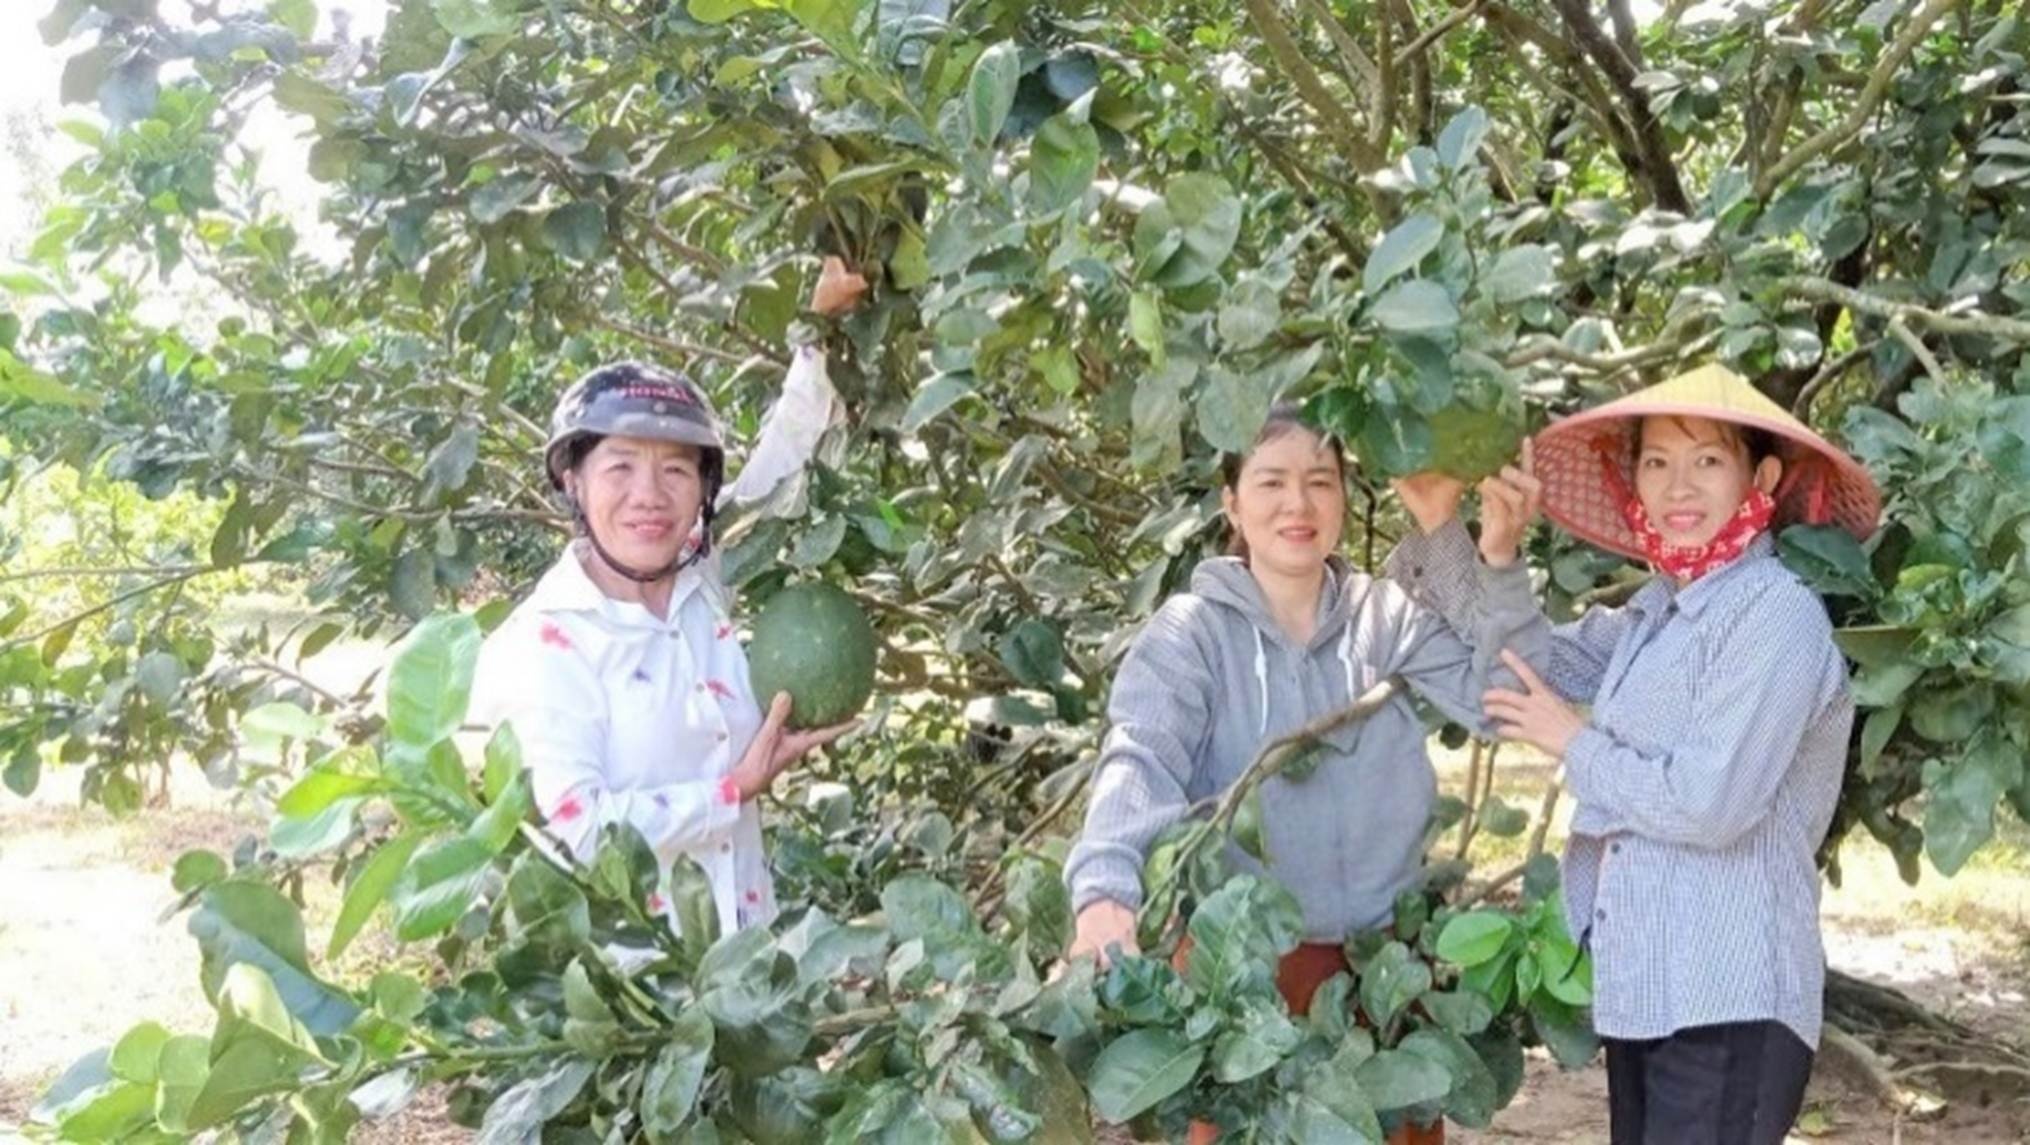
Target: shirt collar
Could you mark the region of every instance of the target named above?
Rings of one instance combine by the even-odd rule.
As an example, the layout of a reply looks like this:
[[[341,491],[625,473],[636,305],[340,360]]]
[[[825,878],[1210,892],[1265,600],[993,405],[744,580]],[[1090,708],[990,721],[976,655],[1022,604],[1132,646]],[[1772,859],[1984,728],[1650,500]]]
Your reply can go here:
[[[704,587],[705,577],[700,567],[708,563],[716,573],[716,562],[704,562],[679,572],[670,603],[668,621],[661,620],[639,603],[614,599],[603,592],[586,571],[583,558],[590,550],[580,538],[568,544],[558,560],[540,580],[529,598],[530,605],[544,613],[571,612],[596,614],[619,626],[663,629],[674,626],[678,615],[688,598]]]

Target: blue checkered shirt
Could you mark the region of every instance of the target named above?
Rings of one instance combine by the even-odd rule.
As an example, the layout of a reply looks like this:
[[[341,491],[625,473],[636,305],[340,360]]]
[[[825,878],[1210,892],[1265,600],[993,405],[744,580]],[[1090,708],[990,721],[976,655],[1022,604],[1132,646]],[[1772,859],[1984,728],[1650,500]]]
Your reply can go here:
[[[1767,536],[1757,539],[1740,559],[1678,590],[1668,578],[1654,578],[1621,609],[1597,608],[1556,629],[1548,683],[1572,703],[1591,706],[1590,724],[1571,742],[1564,759],[1565,781],[1576,802],[1562,870],[1572,933],[1586,935],[1595,958],[1595,1030],[1614,1039],[1651,1039],[1696,1026],[1756,1020],[1778,1020],[1816,1048],[1821,1028],[1825,965],[1819,925],[1820,878],[1815,859],[1837,802],[1855,707],[1823,602],[1778,560]],[[1391,574],[1443,615],[1468,604],[1474,591],[1472,541],[1456,523],[1429,537],[1412,537],[1391,558]]]

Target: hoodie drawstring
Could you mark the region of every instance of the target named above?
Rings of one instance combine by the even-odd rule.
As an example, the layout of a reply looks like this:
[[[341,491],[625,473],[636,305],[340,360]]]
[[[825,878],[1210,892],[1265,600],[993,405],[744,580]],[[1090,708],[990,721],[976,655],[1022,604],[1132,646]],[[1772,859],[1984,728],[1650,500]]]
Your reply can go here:
[[[1351,703],[1356,697],[1356,672],[1352,654],[1353,624],[1350,620],[1342,630],[1339,651],[1339,656],[1345,669],[1347,688],[1347,702]]]
[[[1269,712],[1269,686],[1267,668],[1266,645],[1260,627],[1253,627],[1256,646],[1254,666],[1260,694],[1258,736],[1265,736]]]

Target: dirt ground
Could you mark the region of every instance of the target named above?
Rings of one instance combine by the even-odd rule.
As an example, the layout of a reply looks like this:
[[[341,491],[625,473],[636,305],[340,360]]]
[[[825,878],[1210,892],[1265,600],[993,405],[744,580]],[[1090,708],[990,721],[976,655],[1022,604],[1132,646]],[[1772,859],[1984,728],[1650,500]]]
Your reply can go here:
[[[172,898],[167,874],[178,853],[198,845],[225,851],[259,823],[192,773],[174,787],[175,809],[121,821],[78,805],[60,770],[31,801],[0,795],[0,1140],[25,1117],[40,1091],[67,1065],[145,1017],[186,1033],[209,1030],[211,1014],[198,987],[197,953],[179,918],[157,921]],[[2030,841],[2018,836],[1991,850],[1953,881],[1931,878],[1914,890],[1901,884],[1887,855],[1869,844],[1849,845],[1846,886],[1828,893],[1825,914],[1832,966],[1906,991],[1926,1005],[2018,1045],[2030,1042]],[[2030,1142],[2030,1108],[2022,1093],[1956,1091],[1941,1118],[1901,1123],[1848,1080],[1822,1068],[1794,1142]],[[1488,1131],[1451,1130],[1452,1142],[1606,1142],[1604,1071],[1598,1066],[1568,1073],[1533,1057],[1523,1092]],[[427,1100],[393,1122],[363,1129],[358,1138],[375,1142],[449,1142],[470,1136],[445,1123]],[[1532,808],[1543,778],[1536,768],[1503,766],[1497,790]],[[1523,841],[1485,839],[1473,851],[1488,869],[1496,869]],[[385,955],[369,938],[347,961]],[[1455,787],[1461,773],[1456,759],[1440,762]],[[313,901],[313,929],[331,909]]]

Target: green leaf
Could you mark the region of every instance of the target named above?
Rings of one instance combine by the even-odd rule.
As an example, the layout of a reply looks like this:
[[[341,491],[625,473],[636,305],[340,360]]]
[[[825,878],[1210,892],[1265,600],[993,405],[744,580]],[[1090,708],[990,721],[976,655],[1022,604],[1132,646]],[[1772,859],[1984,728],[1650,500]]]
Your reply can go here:
[[[1470,1036],[1483,1032],[1494,1019],[1494,1010],[1486,997],[1473,990],[1452,991],[1427,993],[1419,1000],[1422,1007],[1444,1028],[1462,1036]]]
[[[1354,1072],[1360,1088],[1382,1113],[1443,1099],[1454,1083],[1449,1069],[1428,1057],[1400,1050],[1382,1050],[1360,1063]]]
[[[356,814],[364,800],[355,796],[336,800],[310,815],[301,818],[279,817],[270,825],[269,845],[280,857],[295,860],[322,854],[339,846],[350,836],[354,828]]]
[[[1885,625],[1872,625],[1838,629],[1833,634],[1834,641],[1849,658],[1862,667],[1878,668],[1903,659],[1922,632],[1919,628]]]
[[[467,203],[477,221],[490,225],[505,218],[523,203],[527,203],[542,187],[542,182],[533,175],[502,175],[480,186]]]
[[[2004,737],[1984,732],[1955,760],[1931,760],[1924,768],[1923,779],[1927,796],[1923,824],[1925,851],[1941,874],[1949,877],[1957,873],[1969,858],[1993,837],[1994,812],[2005,791],[2021,778],[2022,762]]]
[[[1908,716],[1912,729],[1925,738],[1941,745],[1959,745],[1971,739],[1993,713],[1996,705],[1996,693],[1992,686],[1984,682],[1970,682],[1951,688],[1926,690],[1907,702]]]
[[[542,1127],[569,1107],[597,1069],[596,1063],[576,1055],[562,1057],[546,1071],[523,1080],[502,1093],[487,1109],[480,1128],[479,1145],[532,1145],[542,1139]]]
[[[1785,564],[1812,588],[1821,594],[1871,597],[1877,592],[1867,556],[1857,541],[1845,529],[1829,525],[1798,525],[1783,530],[1779,537],[1779,553]]]
[[[968,84],[966,105],[973,142],[977,145],[990,147],[1003,127],[1013,106],[1021,73],[1020,48],[1012,41],[1004,41],[987,48],[975,62]]]
[[[436,841],[413,857],[390,892],[395,911],[397,939],[408,942],[436,936],[449,929],[474,903],[495,855],[484,843],[469,838],[457,837]]]
[[[389,672],[388,731],[394,742],[419,754],[456,731],[466,715],[481,638],[478,624],[467,614],[433,616],[419,623],[399,648]]]
[[[1559,1003],[1540,998],[1528,1008],[1531,1026],[1539,1041],[1549,1048],[1560,1065],[1567,1069],[1576,1069],[1587,1065],[1599,1050],[1598,1038],[1580,1015]]]
[[[519,832],[521,826],[535,810],[528,779],[518,775],[471,823],[467,835],[497,855],[503,852]]]
[[[1256,1001],[1245,1005],[1232,1026],[1215,1041],[1210,1055],[1214,1078],[1223,1084],[1235,1084],[1257,1076],[1276,1066],[1302,1039],[1302,1032],[1280,1007]]]
[[[510,723],[504,721],[494,730],[484,750],[483,792],[488,803],[497,800],[510,784],[522,775],[522,755],[519,740]]]
[[[1018,623],[1002,637],[997,650],[1001,661],[1018,682],[1029,687],[1048,689],[1062,679],[1065,669],[1064,649],[1056,628],[1047,621],[1030,617]]]
[[[1363,270],[1363,290],[1372,295],[1402,274],[1414,269],[1437,248],[1444,235],[1444,224],[1434,215],[1420,212],[1405,219],[1389,231],[1371,253]]]
[[[544,218],[543,233],[550,247],[567,260],[579,263],[592,263],[600,259],[606,250],[606,221],[604,208],[598,203],[580,201],[551,210]]]
[[[1146,207],[1137,219],[1132,242],[1143,276],[1167,289],[1192,287],[1213,277],[1234,249],[1242,219],[1242,204],[1225,180],[1215,175],[1194,172],[1172,179],[1162,199]]]
[[[1140,1029],[1124,1035],[1107,1044],[1092,1064],[1087,1080],[1096,1111],[1108,1122],[1119,1123],[1132,1119],[1189,1085],[1206,1056],[1205,1048],[1186,1041],[1179,1032],[1163,1029]]]
[[[1051,214],[1080,203],[1098,172],[1099,144],[1096,130],[1088,123],[1072,121],[1067,115],[1060,114],[1045,121],[1032,139],[1029,156],[1029,177],[1026,205],[1031,213],[1041,215]]]
[[[1275,332],[1280,322],[1281,304],[1278,292],[1271,286],[1253,277],[1246,276],[1224,297],[1217,319],[1217,331],[1227,350],[1245,350],[1259,345]]]
[[[1358,1037],[1343,1044],[1327,1060],[1311,1068],[1304,1076],[1294,1100],[1295,1139],[1308,1145],[1335,1145],[1358,1142],[1380,1145],[1384,1137],[1373,1103],[1359,1081],[1359,1066],[1372,1056],[1373,1048],[1364,1031],[1358,1031]]]
[[[1556,285],[1555,266],[1555,253],[1551,248],[1536,244],[1528,244],[1503,250],[1479,280],[1480,289],[1492,300],[1498,303],[1516,302],[1549,292]]]
[[[252,965],[240,964],[231,967],[219,995],[220,1024],[212,1040],[212,1061],[203,1082],[182,1116],[190,1130],[207,1128],[228,1119],[259,1098],[294,1087],[305,1067],[327,1065],[309,1031],[292,1017],[269,977]]]
[[[310,972],[301,916],[295,905],[273,888],[247,879],[228,879],[205,888],[187,927],[199,943],[202,959],[202,982],[209,997],[217,998],[232,967],[245,963],[261,970],[296,1019],[318,1036],[333,1036],[351,1024],[358,1009],[349,997],[320,981]]]
[[[666,1042],[645,1074],[639,1107],[645,1128],[652,1141],[676,1141],[697,1104],[697,1099],[709,1067],[715,1034],[710,1018],[699,1008],[688,1008],[669,1026]]]
[[[1421,333],[1451,330],[1459,325],[1459,314],[1446,289],[1434,282],[1422,280],[1399,282],[1374,302],[1370,315],[1384,328],[1401,333]]]
[[[1427,1029],[1410,1033],[1401,1044],[1401,1049],[1439,1064],[1451,1078],[1451,1084],[1443,1099],[1444,1112],[1449,1119],[1469,1128],[1483,1129],[1489,1127],[1499,1106],[1497,1081],[1472,1046],[1456,1034],[1448,1031]]]
[[[1185,979],[1197,990],[1217,998],[1272,980],[1275,962],[1297,946],[1303,931],[1302,910],[1286,890],[1274,883],[1245,874],[1229,880],[1201,903],[1187,924],[1193,943],[1185,968]]]
[[[691,18],[701,23],[709,25],[723,24],[742,14],[761,6],[756,0],[688,0],[687,11]]]
[[[899,943],[918,939],[975,933],[978,928],[977,919],[960,893],[940,881],[921,875],[904,875],[893,880],[881,890],[880,899],[888,927]]]
[[[267,8],[270,16],[299,40],[309,41],[315,33],[317,21],[317,11],[313,0],[270,0]]]
[[[1023,854],[1012,861],[1007,877],[1003,909],[1017,936],[1028,936],[1031,949],[1049,951],[1063,950],[1072,938],[1073,922],[1069,892],[1063,880],[1061,867],[1056,863]]]
[[[394,837],[384,844],[358,869],[346,891],[327,946],[326,957],[331,960],[339,958],[380,904],[389,894],[424,836],[421,832],[409,832]]]
[[[320,764],[309,770],[277,800],[276,809],[280,815],[292,818],[305,818],[317,815],[340,799],[375,794],[388,790],[391,784],[379,776],[355,774],[340,770],[342,763]]]
[[[523,22],[521,14],[528,7],[520,0],[430,0],[431,9],[441,27],[453,36],[470,39],[513,34],[519,30]]]
[[[1184,414],[1184,390],[1196,376],[1197,367],[1190,362],[1178,359],[1141,376],[1136,383],[1131,406],[1133,437],[1131,459],[1138,467],[1162,471],[1173,471],[1182,459],[1181,433]]]
[[[1476,161],[1479,148],[1492,126],[1485,110],[1477,106],[1468,106],[1455,115],[1441,131],[1436,148],[1438,159],[1445,166],[1454,170],[1462,169]]]
[[[1207,442],[1223,452],[1238,454],[1246,452],[1266,422],[1274,397],[1261,383],[1259,376],[1213,367],[1206,372],[1205,385],[1196,408],[1199,433]]]
[[[1390,942],[1364,966],[1360,967],[1360,996],[1362,1008],[1377,1028],[1385,1027],[1431,988],[1431,969],[1402,942]]]
[[[945,374],[936,377],[918,389],[903,417],[899,429],[906,434],[912,434],[974,391],[971,374]]]
[[[112,1075],[130,1082],[152,1084],[157,1080],[159,1058],[171,1035],[165,1028],[154,1022],[144,1022],[125,1033],[112,1049],[108,1064]]]
[[[205,888],[226,878],[230,872],[223,858],[208,850],[192,850],[179,856],[173,868],[172,887],[180,893],[187,893]]]
[[[1230,834],[1236,844],[1247,854],[1266,865],[1270,862],[1265,839],[1265,827],[1260,788],[1250,791],[1237,808],[1231,826]]]

